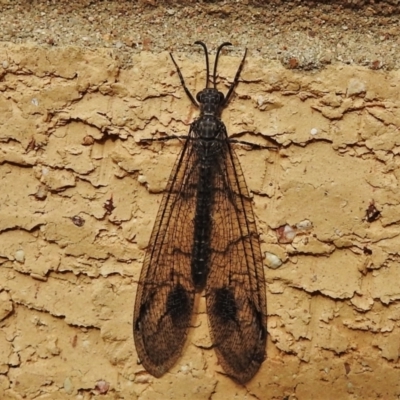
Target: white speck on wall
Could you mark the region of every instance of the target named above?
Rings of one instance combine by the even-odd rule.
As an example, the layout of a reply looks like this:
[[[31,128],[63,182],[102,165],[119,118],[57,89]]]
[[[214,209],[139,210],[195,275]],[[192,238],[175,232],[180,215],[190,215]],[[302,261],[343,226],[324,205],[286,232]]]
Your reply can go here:
[[[139,175],[138,178],[138,182],[142,184],[147,183],[147,177],[144,175]]]
[[[283,263],[281,259],[273,253],[267,252],[265,254],[266,263],[267,261],[267,266],[272,269],[276,269],[280,267]]]
[[[68,376],[64,381],[64,389],[67,394],[72,394],[74,387],[72,383],[70,378]]]
[[[351,79],[350,79],[348,84],[347,91],[347,97],[360,94],[366,92],[366,87],[365,82],[355,78]]]
[[[22,249],[15,251],[15,260],[21,263],[24,263],[25,259],[25,254],[23,250]]]
[[[314,135],[318,134],[318,129],[317,128],[313,128],[310,130],[310,134],[314,136]]]
[[[295,238],[296,234],[296,232],[290,225],[286,225],[284,228],[284,235],[287,240],[291,241]]]
[[[300,230],[308,230],[312,228],[313,226],[311,221],[307,220],[304,220],[296,224],[296,228]]]

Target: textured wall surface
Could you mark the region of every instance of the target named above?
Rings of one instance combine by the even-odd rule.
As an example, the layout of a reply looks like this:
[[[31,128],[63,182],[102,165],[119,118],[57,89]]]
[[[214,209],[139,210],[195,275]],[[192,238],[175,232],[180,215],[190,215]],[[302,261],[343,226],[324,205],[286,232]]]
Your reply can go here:
[[[231,135],[262,144],[279,143],[279,151],[235,147],[251,192],[265,259],[269,333],[266,358],[257,376],[244,388],[223,375],[210,344],[204,300],[201,296],[185,348],[176,366],[162,378],[154,379],[138,363],[132,336],[133,305],[141,264],[165,185],[181,144],[176,140],[144,146],[137,141],[157,135],[185,134],[197,111],[189,104],[167,52],[156,55],[144,52],[132,58],[132,69],[123,69],[111,50],[85,50],[71,47],[48,49],[31,45],[1,45],[0,52],[0,399],[90,399],[99,396],[104,399],[355,399],[398,398],[400,394],[399,350],[400,346],[400,134],[400,72],[382,72],[354,66],[330,66],[318,72],[297,72],[261,59],[248,58],[235,97],[222,116]],[[189,88],[199,91],[204,85],[204,58],[176,55]],[[220,90],[225,91],[241,59],[223,56],[220,63]]]

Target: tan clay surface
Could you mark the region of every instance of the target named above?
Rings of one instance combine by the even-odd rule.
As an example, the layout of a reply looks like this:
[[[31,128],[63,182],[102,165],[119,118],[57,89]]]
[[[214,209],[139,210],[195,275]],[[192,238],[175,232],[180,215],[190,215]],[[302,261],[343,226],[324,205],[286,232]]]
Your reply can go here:
[[[234,98],[222,116],[230,135],[248,141],[280,147],[277,152],[235,146],[250,190],[254,196],[254,207],[265,259],[269,333],[266,359],[256,377],[244,388],[223,375],[210,344],[204,298],[200,300],[183,354],[174,368],[161,379],[152,378],[138,363],[132,336],[133,303],[141,265],[162,194],[181,143],[175,140],[147,145],[137,143],[142,138],[187,133],[189,124],[197,114],[185,95],[167,52],[156,54],[144,52],[133,56],[131,68],[123,69],[110,50],[88,50],[72,47],[47,49],[33,45],[2,44],[0,74],[0,399],[194,399],[397,399],[400,394],[399,350],[400,346],[400,134],[400,71],[375,71],[359,66],[332,65],[315,72],[287,70],[279,63],[249,56]],[[191,91],[198,91],[204,86],[204,65],[202,56],[175,54]],[[227,54],[221,58],[219,88],[225,91],[241,59]],[[375,208],[381,212],[375,221],[368,222],[367,213]]]

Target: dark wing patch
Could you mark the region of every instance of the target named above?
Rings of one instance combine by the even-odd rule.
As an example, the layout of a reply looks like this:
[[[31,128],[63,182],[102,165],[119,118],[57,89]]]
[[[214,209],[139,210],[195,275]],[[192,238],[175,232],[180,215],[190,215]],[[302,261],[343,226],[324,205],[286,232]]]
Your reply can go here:
[[[171,368],[181,354],[191,319],[195,293],[191,276],[191,264],[193,237],[198,175],[197,156],[193,148],[193,141],[187,140],[173,168],[156,220],[151,236],[141,273],[136,296],[133,325],[134,329],[134,339],[139,358],[146,370],[156,377],[160,377]]]
[[[252,204],[239,162],[230,144],[226,141],[224,155],[220,160],[215,178],[215,192],[213,210],[210,270],[206,287],[207,310],[212,340],[218,359],[226,373],[241,383],[245,383],[255,375],[264,359],[267,333],[265,281],[260,246],[252,208]]]

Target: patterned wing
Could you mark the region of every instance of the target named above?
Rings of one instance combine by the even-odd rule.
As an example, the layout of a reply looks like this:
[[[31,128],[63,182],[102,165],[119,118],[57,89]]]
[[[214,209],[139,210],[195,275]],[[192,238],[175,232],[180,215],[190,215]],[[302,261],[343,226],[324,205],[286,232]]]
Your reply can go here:
[[[214,178],[215,195],[214,195],[210,270],[206,287],[207,309],[212,340],[217,356],[225,372],[239,382],[243,383],[251,379],[258,370],[265,357],[265,351],[267,331],[266,322],[266,305],[265,282],[261,252],[251,201],[238,158],[227,140],[224,154],[220,159]]]
[[[195,291],[193,286],[190,272],[194,225],[193,224],[196,200],[198,175],[198,158],[193,148],[193,140],[187,140],[176,162],[170,177],[157,217],[151,236],[141,273],[136,296],[133,326],[135,343],[138,355],[143,365],[147,371],[156,377],[160,377],[171,368],[179,356],[184,344],[193,309]]]

